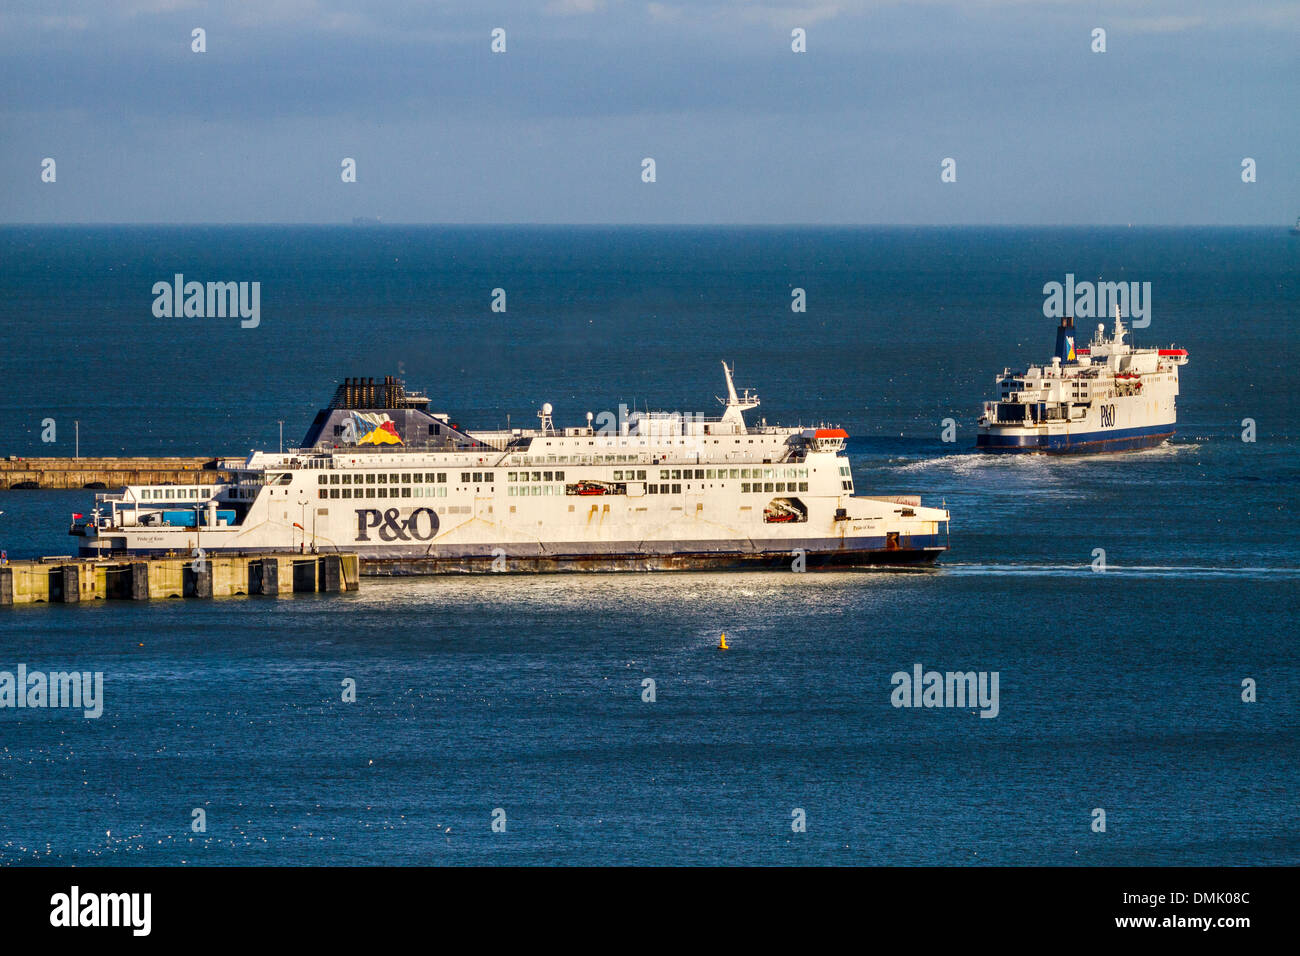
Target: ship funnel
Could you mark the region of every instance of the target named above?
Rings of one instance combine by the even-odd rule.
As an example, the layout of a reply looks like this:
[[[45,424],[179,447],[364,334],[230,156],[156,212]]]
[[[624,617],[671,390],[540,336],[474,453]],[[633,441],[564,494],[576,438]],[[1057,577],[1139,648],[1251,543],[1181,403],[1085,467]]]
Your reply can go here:
[[[1058,327],[1054,355],[1059,358],[1062,364],[1071,364],[1077,361],[1075,349],[1075,334],[1073,317],[1068,316],[1062,318]]]

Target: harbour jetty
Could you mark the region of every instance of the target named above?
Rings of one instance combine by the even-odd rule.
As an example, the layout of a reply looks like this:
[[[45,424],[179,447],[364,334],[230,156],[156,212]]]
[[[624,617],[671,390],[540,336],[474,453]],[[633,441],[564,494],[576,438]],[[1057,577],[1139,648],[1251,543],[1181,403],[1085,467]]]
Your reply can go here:
[[[144,558],[132,556],[113,559],[54,557],[0,564],[0,606],[43,603],[72,603],[97,600],[138,600],[356,591],[359,587],[359,557],[352,553],[310,554],[283,553],[279,554],[216,554],[199,558],[179,557]]]
[[[243,460],[208,457],[122,457],[106,458],[28,457],[8,456],[0,460],[0,490],[19,489],[105,489],[120,488],[130,484],[215,484],[227,480],[228,468],[238,466]]]

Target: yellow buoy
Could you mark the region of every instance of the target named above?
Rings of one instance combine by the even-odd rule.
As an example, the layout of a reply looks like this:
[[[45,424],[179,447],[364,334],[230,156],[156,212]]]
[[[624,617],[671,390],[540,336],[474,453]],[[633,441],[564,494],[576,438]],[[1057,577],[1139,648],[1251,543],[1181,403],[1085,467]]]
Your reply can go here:
[[[729,649],[726,641],[726,637],[725,632],[722,632],[720,640],[719,649],[725,650]]]

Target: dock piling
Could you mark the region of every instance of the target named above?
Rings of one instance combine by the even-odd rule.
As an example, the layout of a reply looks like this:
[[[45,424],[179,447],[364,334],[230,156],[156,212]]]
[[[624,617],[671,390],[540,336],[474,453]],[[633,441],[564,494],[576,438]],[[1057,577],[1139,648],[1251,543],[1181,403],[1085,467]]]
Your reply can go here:
[[[256,587],[251,589],[251,593],[266,595],[276,595],[280,594],[279,569],[279,563],[277,558],[271,557],[265,557],[250,563],[250,567],[256,567],[256,574],[257,582]]]
[[[318,591],[326,593],[334,593],[344,590],[344,586],[342,570],[342,561],[338,555],[324,555],[318,560],[319,570],[319,576]]]
[[[85,558],[76,561],[63,558],[23,561],[0,565],[0,606],[37,603],[71,603],[100,599],[135,601],[168,598],[210,598],[252,594],[269,595],[298,592],[338,593],[357,590],[359,583],[359,557],[351,552],[304,556],[300,553],[267,554],[208,554],[199,566],[183,555],[141,559]]]
[[[61,565],[51,571],[50,600],[65,603],[78,603],[81,596],[80,569],[79,565]]]
[[[192,596],[198,598],[211,598],[213,594],[213,566],[205,560],[201,566],[197,567],[192,565],[186,569],[186,575],[189,587],[187,596]]]
[[[129,598],[133,600],[146,600],[150,597],[149,582],[149,564],[145,562],[135,562],[130,565],[129,577]]]

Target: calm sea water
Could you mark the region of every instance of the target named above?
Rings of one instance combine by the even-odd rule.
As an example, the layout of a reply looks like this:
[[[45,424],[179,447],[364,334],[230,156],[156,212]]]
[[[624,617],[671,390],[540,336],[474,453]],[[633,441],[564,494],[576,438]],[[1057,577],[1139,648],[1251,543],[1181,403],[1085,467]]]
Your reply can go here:
[[[1271,230],[946,230],[281,228],[0,228],[0,455],[72,454],[73,420],[80,420],[82,454],[236,454],[298,439],[341,376],[399,374],[466,425],[526,424],[547,400],[563,425],[624,403],[687,411],[715,409],[724,357],[762,397],[769,421],[844,423],[859,490],[919,494],[952,508],[952,550],[935,571],[913,573],[571,576],[365,582],[355,595],[12,608],[0,615],[0,669],[103,671],[105,714],[94,721],[66,711],[0,710],[0,863],[608,863],[1300,864],[1297,485],[1300,481],[1293,360],[1300,293],[1300,241]],[[998,370],[1050,355],[1053,322],[1042,315],[1042,285],[1065,277],[1152,282],[1152,322],[1138,343],[1187,346],[1177,439],[1154,452],[1076,459],[974,457],[974,420]],[[12,556],[69,552],[67,514],[88,508],[91,492],[0,492],[0,545]],[[191,279],[262,282],[261,326],[244,330],[232,319],[155,319],[151,285],[178,272]],[[891,707],[891,674],[913,667],[999,672],[999,714]],[[791,288],[807,290],[808,312],[790,312]],[[956,444],[939,440],[945,417],[960,423]],[[506,289],[508,312],[490,312],[492,289]],[[1258,703],[1241,702],[1243,679],[1257,681]],[[1107,810],[1107,832],[1091,832],[1093,808]],[[41,442],[44,418],[56,420],[57,443]],[[793,809],[806,811],[807,833],[791,832]],[[206,810],[206,833],[190,829],[194,808]],[[505,810],[506,833],[491,832],[493,809]],[[1244,418],[1256,421],[1257,441],[1241,441]],[[340,700],[346,678],[357,682],[356,703]],[[1108,571],[1091,570],[1095,549],[1105,549]],[[644,679],[656,681],[656,702],[642,702]]]

